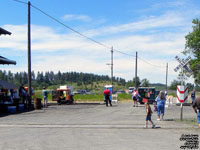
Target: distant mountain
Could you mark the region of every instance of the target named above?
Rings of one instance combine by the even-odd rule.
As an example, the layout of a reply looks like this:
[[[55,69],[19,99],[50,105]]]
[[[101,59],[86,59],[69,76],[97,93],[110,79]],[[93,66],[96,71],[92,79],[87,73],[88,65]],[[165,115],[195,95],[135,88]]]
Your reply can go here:
[[[153,87],[155,87],[157,91],[158,90],[165,90],[166,86],[165,84],[159,83],[152,83],[148,86]]]

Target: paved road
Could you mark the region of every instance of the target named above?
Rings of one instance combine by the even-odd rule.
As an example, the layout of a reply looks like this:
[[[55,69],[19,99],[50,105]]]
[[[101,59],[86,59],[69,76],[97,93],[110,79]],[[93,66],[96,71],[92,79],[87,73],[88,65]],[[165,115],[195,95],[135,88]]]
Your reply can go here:
[[[72,150],[147,150],[151,149],[154,150],[167,150],[171,149],[175,150],[179,150],[180,146],[184,144],[184,142],[179,140],[182,134],[200,134],[200,130],[193,125],[185,124],[173,121],[173,119],[180,118],[180,107],[176,106],[171,106],[166,109],[165,121],[156,121],[156,114],[153,114],[152,118],[158,128],[154,129],[148,128],[149,129],[144,129],[145,109],[144,106],[136,107],[132,107],[132,103],[120,103],[111,107],[105,107],[105,105],[83,105],[78,104],[74,105],[54,105],[44,110],[37,110],[30,112],[0,117],[0,150],[65,150],[63,149]],[[184,118],[195,118],[195,114],[190,106],[184,106]]]

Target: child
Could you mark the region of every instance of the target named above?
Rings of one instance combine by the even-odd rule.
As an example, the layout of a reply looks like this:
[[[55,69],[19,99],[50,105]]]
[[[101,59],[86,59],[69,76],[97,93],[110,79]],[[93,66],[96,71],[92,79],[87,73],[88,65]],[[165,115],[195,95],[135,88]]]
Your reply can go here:
[[[147,128],[148,126],[148,121],[150,121],[152,125],[152,128],[155,128],[155,124],[152,122],[151,117],[152,113],[153,113],[150,106],[148,102],[147,101],[145,105],[146,107],[146,119],[144,128]]]

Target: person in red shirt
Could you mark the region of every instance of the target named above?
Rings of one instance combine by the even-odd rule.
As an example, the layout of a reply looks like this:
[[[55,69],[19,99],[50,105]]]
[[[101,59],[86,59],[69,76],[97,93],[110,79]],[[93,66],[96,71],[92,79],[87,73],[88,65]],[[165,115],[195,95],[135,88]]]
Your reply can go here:
[[[111,93],[109,89],[107,87],[105,91],[104,89],[104,94],[106,102],[106,106],[108,106],[108,100],[111,107],[112,105],[110,98]]]

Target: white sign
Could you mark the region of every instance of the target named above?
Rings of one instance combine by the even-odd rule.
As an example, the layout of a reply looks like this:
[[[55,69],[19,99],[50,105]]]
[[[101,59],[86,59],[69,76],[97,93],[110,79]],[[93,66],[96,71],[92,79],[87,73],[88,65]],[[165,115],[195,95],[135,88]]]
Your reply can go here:
[[[190,56],[185,59],[186,60],[182,59],[181,59],[177,56],[174,58],[180,63],[174,70],[176,73],[181,67],[181,69],[185,69],[190,77],[192,74],[192,70],[188,67],[190,66],[187,66],[189,62],[191,59],[191,57]],[[180,78],[182,79],[185,77]]]
[[[181,103],[183,103],[187,101],[188,97],[188,88],[189,87],[185,86],[178,85],[177,88],[177,100]]]

